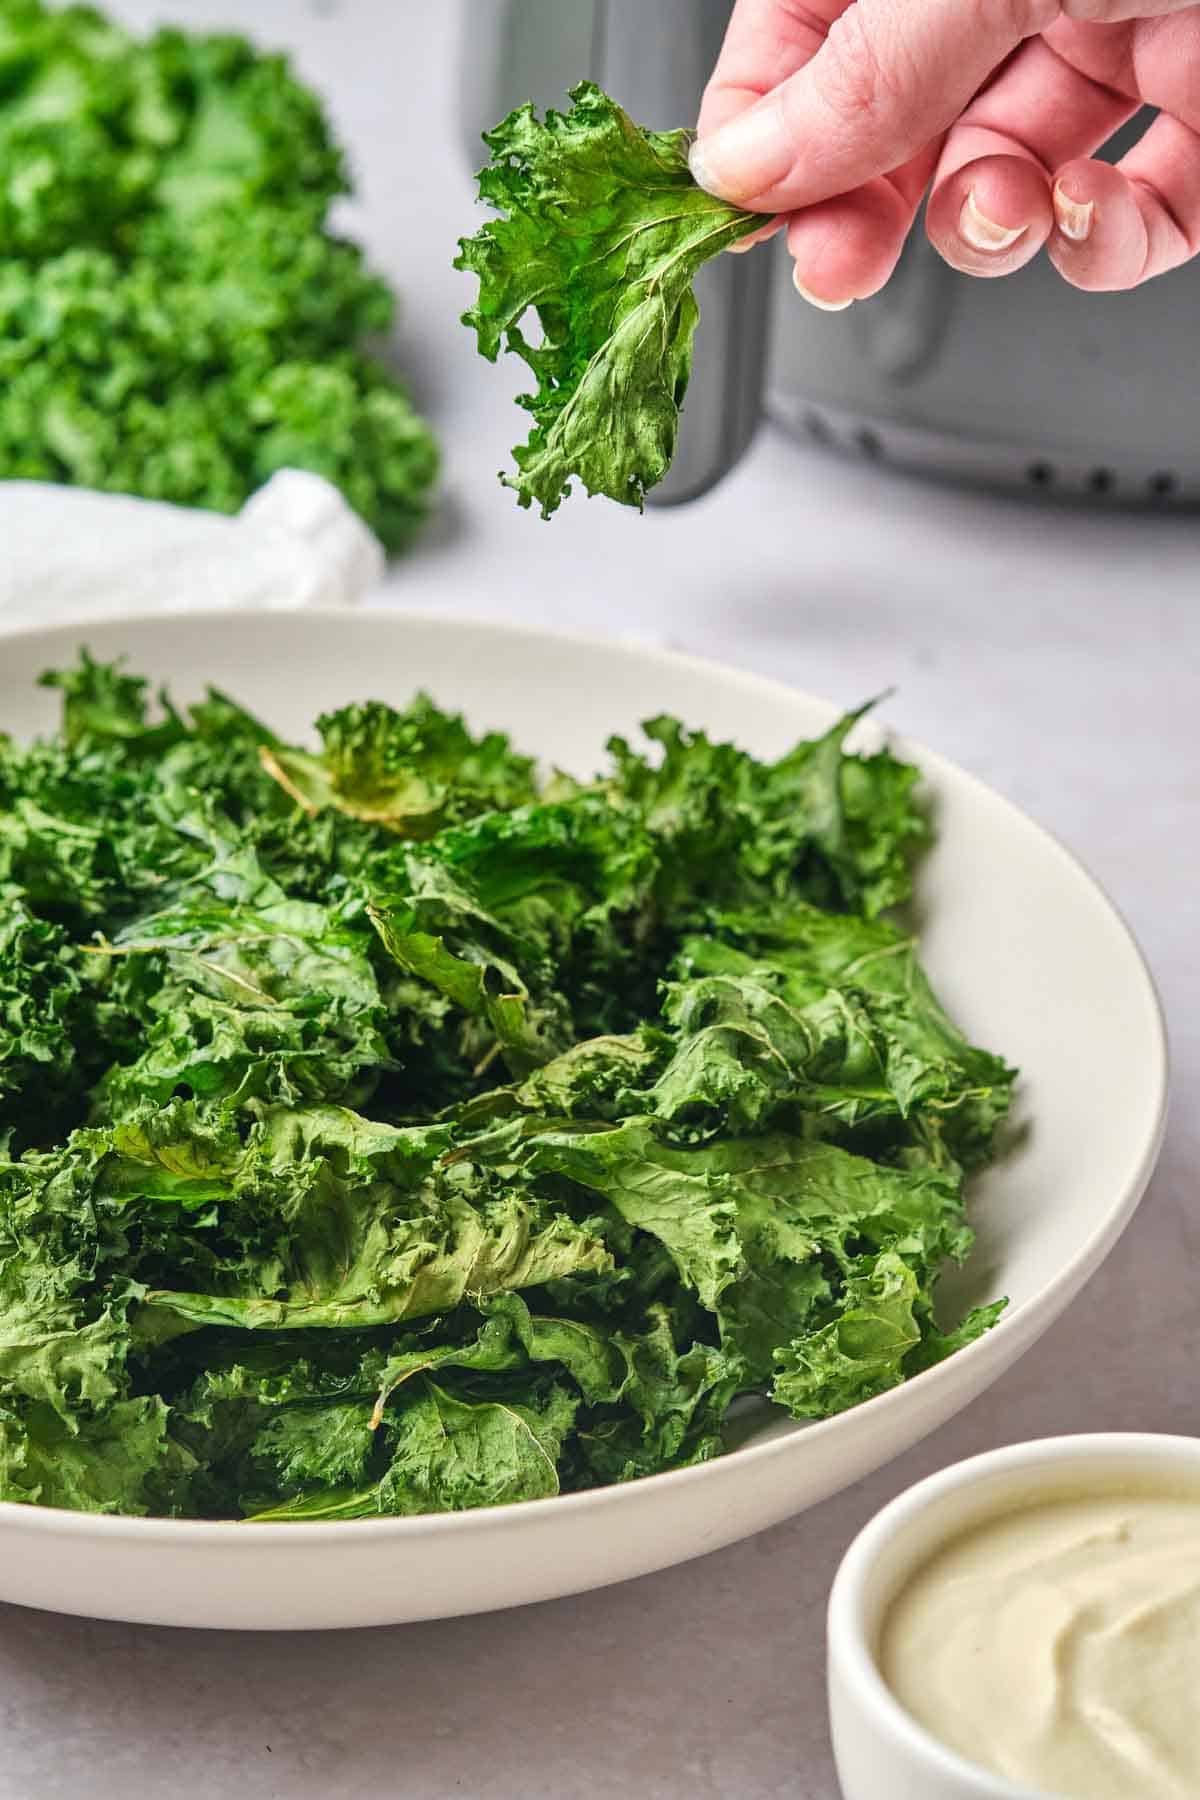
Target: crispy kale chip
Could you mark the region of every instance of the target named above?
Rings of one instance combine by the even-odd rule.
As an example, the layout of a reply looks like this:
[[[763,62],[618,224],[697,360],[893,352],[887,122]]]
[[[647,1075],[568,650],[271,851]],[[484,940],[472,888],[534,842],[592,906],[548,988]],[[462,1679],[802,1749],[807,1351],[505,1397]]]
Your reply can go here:
[[[60,731],[26,747],[0,739],[0,1499],[129,1513],[329,1520],[501,1504],[682,1467],[720,1454],[730,1404],[749,1394],[811,1420],[885,1392],[987,1330],[1000,1306],[939,1322],[932,1303],[940,1271],[969,1251],[964,1180],[994,1154],[1014,1072],[959,1033],[921,973],[914,936],[883,912],[908,898],[911,852],[927,834],[909,766],[845,748],[854,716],[771,764],[659,718],[640,748],[618,739],[595,780],[541,779],[531,760],[420,695],[405,708],[352,704],[317,721],[318,747],[289,744],[224,693],[182,711],[138,676],[86,656],[44,680],[62,696]]]
[[[692,284],[701,265],[763,223],[761,217],[735,209],[698,188],[687,169],[688,133],[644,131],[595,85],[584,81],[571,90],[572,110],[538,119],[531,105],[520,107],[483,137],[493,160],[479,175],[480,198],[502,215],[462,241],[456,266],[479,277],[479,297],[462,321],[475,330],[480,353],[493,362],[503,347],[522,357],[534,375],[537,389],[520,400],[535,420],[527,443],[513,450],[518,473],[502,478],[526,508],[536,500],[545,519],[555,511],[577,476],[588,492],[641,508],[645,492],[663,478],[673,458],[699,315]],[[532,341],[522,323],[532,311],[540,332]]]

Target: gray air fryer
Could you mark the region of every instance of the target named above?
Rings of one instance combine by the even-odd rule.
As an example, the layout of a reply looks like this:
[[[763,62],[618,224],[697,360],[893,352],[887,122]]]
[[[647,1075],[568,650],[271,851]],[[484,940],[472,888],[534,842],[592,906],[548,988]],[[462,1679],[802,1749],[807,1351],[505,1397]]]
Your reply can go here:
[[[994,281],[963,278],[941,263],[918,228],[885,292],[840,314],[825,315],[799,301],[790,284],[790,261],[777,243],[743,257],[722,256],[701,272],[698,289],[702,315],[677,462],[651,499],[665,504],[697,497],[729,470],[746,448],[762,408],[786,430],[864,456],[937,477],[1109,505],[1200,505],[1200,362],[1194,349],[1200,269],[1183,270],[1126,295],[1086,295],[1069,288],[1042,257],[1018,275]],[[470,0],[463,8],[464,121],[474,165],[481,159],[480,133],[520,102],[563,107],[566,87],[587,76],[606,88],[640,123],[663,129],[692,123],[730,14],[728,0]]]

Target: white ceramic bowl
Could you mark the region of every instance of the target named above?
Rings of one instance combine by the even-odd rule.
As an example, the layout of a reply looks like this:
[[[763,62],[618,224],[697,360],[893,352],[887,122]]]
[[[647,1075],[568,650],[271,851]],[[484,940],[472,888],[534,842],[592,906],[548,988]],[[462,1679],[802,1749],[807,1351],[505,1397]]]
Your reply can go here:
[[[833,1584],[828,1613],[828,1679],[832,1737],[844,1800],[1047,1800],[1046,1796],[969,1763],[926,1731],[903,1707],[885,1683],[878,1665],[878,1645],[888,1609],[908,1580],[949,1539],[1017,1507],[1069,1497],[1159,1485],[1200,1493],[1200,1439],[1153,1434],[1116,1433],[1059,1437],[1010,1446],[955,1464],[902,1493],[870,1521],[849,1548]]]
[[[1008,1294],[1012,1305],[995,1330],[909,1383],[843,1415],[803,1428],[764,1406],[741,1415],[731,1453],[701,1466],[576,1495],[468,1513],[330,1523],[260,1525],[107,1517],[0,1504],[0,1599],[84,1614],[180,1625],[297,1628],[378,1624],[481,1611],[583,1591],[715,1550],[822,1500],[899,1454],[982,1392],[1044,1333],[1111,1248],[1142,1194],[1160,1143],[1166,1088],[1166,1049],[1155,989],[1126,926],[1077,861],[1011,804],[937,755],[901,741],[896,748],[923,768],[936,811],[938,842],[920,869],[922,954],[937,988],[966,1031],[1021,1067],[1020,1115],[1030,1127],[1017,1148],[972,1187],[978,1251],[947,1286],[950,1305],[967,1305]],[[34,685],[42,668],[72,663],[81,639],[102,659],[120,655],[189,702],[210,682],[234,694],[281,731],[306,736],[318,712],[367,696],[403,703],[419,684],[480,726],[501,726],[549,762],[585,774],[597,768],[607,736],[664,710],[766,756],[829,726],[837,709],[776,682],[655,650],[425,614],[219,614],[131,619],[0,636],[0,727],[20,737],[54,725],[57,698]]]

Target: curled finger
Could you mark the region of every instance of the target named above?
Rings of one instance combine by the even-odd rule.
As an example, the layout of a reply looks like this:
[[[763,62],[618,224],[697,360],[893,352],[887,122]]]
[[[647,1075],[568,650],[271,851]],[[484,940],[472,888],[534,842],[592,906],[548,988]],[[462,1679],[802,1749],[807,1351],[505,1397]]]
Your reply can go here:
[[[869,181],[846,194],[803,208],[792,215],[788,227],[788,249],[795,262],[794,283],[801,296],[823,310],[839,310],[882,289],[892,273],[908,237],[940,148],[935,143],[894,174]]]
[[[1185,263],[1200,250],[1200,134],[1177,120],[1160,114],[1138,145],[1115,166],[1081,159],[1058,170],[1052,194],[1057,223],[1048,251],[1056,268],[1071,285],[1090,291],[1115,291],[1131,288]]]
[[[971,156],[972,149],[990,135],[963,130],[954,134],[966,160],[948,172],[941,169],[927,212],[926,230],[933,245],[951,267],[975,276],[992,277],[1013,273],[1031,260],[1047,241],[1054,227],[1050,177],[1032,156],[1007,153]]]

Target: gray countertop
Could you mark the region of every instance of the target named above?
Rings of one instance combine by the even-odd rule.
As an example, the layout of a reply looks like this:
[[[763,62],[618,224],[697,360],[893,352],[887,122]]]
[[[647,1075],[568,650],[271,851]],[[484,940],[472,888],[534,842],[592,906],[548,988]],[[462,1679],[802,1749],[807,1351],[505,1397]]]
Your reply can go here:
[[[365,1800],[374,1796],[641,1796],[835,1799],[824,1717],[822,1612],[832,1569],[857,1526],[906,1483],[969,1452],[1032,1435],[1095,1428],[1196,1429],[1196,1291],[1200,980],[1195,953],[1200,799],[1195,753],[1200,702],[1197,524],[1058,513],[918,485],[800,448],[766,428],[739,471],[700,504],[639,519],[603,502],[572,501],[549,526],[520,511],[494,478],[515,434],[515,374],[482,365],[455,319],[472,290],[448,262],[473,213],[455,113],[458,8],[436,0],[121,1],[114,9],[137,25],[166,14],[187,25],[242,25],[294,48],[302,68],[327,94],[357,162],[361,195],[346,217],[406,296],[401,350],[447,450],[443,513],[378,601],[652,638],[764,671],[847,703],[894,686],[888,719],[977,772],[1061,835],[1109,889],[1138,932],[1164,993],[1173,1038],[1176,1101],[1161,1166],[1133,1227],[1062,1323],[976,1405],[909,1455],[825,1506],[703,1561],[602,1592],[492,1617],[335,1635],[189,1633],[74,1620],[0,1607],[0,1798],[172,1796],[174,1800]]]

